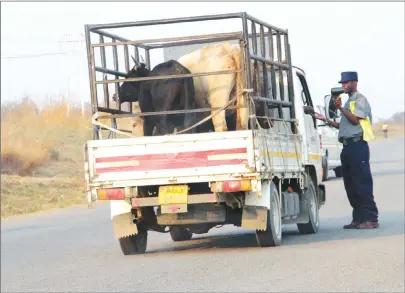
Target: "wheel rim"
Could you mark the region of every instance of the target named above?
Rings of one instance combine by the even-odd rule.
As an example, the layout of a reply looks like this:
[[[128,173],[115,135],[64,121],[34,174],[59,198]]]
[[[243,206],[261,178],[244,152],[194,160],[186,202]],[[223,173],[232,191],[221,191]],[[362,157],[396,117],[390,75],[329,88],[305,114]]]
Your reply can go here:
[[[274,231],[278,238],[280,237],[281,233],[281,220],[279,208],[279,203],[278,199],[277,194],[275,194],[271,197],[273,198],[272,207],[272,211],[274,227]]]

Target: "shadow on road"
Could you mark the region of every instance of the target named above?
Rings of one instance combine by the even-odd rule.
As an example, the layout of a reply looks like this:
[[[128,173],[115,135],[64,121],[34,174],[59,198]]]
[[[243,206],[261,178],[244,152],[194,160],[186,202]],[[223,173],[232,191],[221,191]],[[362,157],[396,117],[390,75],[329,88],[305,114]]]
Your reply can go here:
[[[289,246],[303,245],[324,242],[348,240],[356,239],[357,240],[391,236],[404,234],[404,211],[388,212],[380,214],[380,228],[372,230],[343,230],[342,225],[347,224],[348,218],[339,218],[325,219],[322,221],[320,231],[314,235],[300,235],[297,229],[292,225],[287,226],[288,230],[283,233],[283,240],[282,247]],[[222,234],[214,236],[201,236],[195,235],[192,240],[183,242],[167,248],[148,251],[147,254],[151,254],[168,252],[183,251],[192,252],[198,250],[198,253],[201,253],[201,249],[210,249],[227,248],[225,249],[250,248],[259,249],[254,232],[248,232],[244,231],[237,234]]]

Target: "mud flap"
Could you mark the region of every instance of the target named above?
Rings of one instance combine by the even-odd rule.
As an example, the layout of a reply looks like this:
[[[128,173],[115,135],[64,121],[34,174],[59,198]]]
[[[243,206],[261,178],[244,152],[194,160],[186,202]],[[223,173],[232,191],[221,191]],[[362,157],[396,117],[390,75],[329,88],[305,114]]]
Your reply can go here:
[[[115,238],[118,239],[123,237],[127,237],[132,235],[136,235],[138,232],[137,225],[133,223],[133,216],[131,210],[131,205],[124,200],[111,200],[110,203],[111,214],[111,218],[113,226],[113,230]]]
[[[262,230],[266,230],[267,224],[267,211],[268,211],[267,207],[255,206],[244,206],[243,208],[242,215],[241,228],[248,229]]]

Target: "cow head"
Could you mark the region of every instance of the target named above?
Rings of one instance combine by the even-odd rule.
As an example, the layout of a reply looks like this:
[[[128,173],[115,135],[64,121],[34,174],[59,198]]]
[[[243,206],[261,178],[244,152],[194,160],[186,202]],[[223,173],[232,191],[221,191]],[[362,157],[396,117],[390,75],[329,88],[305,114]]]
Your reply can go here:
[[[119,88],[118,92],[120,103],[127,102],[137,102],[140,88],[140,84],[142,81],[137,82],[133,81],[131,82],[124,82]],[[148,77],[149,71],[146,67],[145,63],[137,61],[133,56],[131,56],[135,64],[133,68],[128,73],[125,77],[126,79],[129,78]],[[118,99],[114,93],[113,100],[115,101]]]

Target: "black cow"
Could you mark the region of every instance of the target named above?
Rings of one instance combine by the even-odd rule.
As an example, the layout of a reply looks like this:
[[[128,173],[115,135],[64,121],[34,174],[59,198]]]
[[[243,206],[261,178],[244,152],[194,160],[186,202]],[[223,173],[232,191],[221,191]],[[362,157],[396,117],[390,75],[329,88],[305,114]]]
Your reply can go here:
[[[120,87],[118,93],[120,99],[120,103],[127,102],[134,102],[139,101],[139,106],[142,112],[158,112],[176,110],[190,110],[196,108],[194,83],[192,77],[188,78],[181,78],[124,82]],[[144,136],[152,136],[155,125],[157,132],[161,135],[173,133],[175,127],[179,130],[187,128],[197,122],[197,113],[187,113],[185,114],[172,114],[168,115],[162,114],[148,116],[144,116]],[[192,73],[177,61],[171,60],[162,63],[154,67],[152,71],[149,71],[144,64],[139,62],[134,59],[135,65],[131,71],[127,74],[126,78],[130,78],[186,74]],[[196,127],[186,132],[191,133],[196,132]]]

